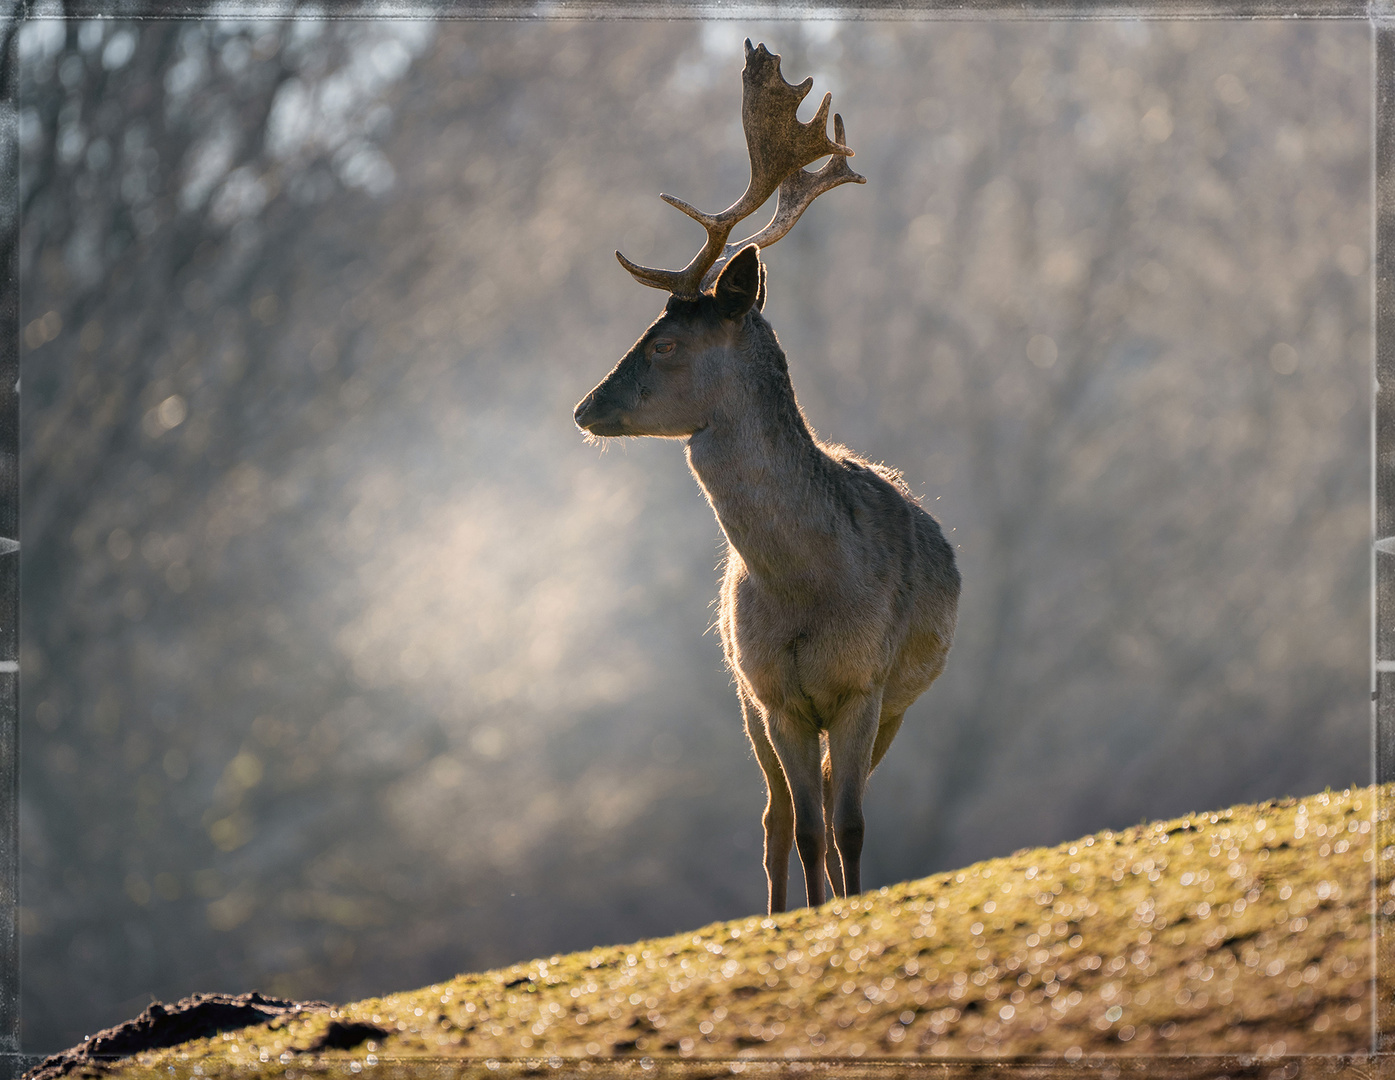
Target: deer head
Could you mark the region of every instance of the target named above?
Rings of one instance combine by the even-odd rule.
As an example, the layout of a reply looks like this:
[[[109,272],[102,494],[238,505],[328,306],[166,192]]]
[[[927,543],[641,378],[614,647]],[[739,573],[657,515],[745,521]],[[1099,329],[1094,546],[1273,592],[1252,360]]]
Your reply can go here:
[[[826,136],[831,94],[826,94],[815,116],[808,123],[799,121],[795,112],[812,87],[812,77],[797,85],[788,84],[780,73],[780,56],[746,40],[743,78],[742,120],[750,159],[750,180],[744,194],[729,209],[710,215],[666,193],[660,197],[703,225],[708,237],[702,249],[684,269],[675,271],[638,266],[617,251],[616,257],[638,282],[671,293],[664,311],[607,377],[574,410],[577,424],[593,435],[688,436],[703,427],[722,385],[722,366],[731,362],[748,314],[764,307],[765,275],[758,251],[782,238],[819,194],[845,183],[866,183],[846,162],[853,152],[846,144],[842,117],[834,114],[834,140]],[[766,227],[741,242],[727,243],[732,230],[778,191],[776,213]],[[804,167],[826,155],[831,158],[815,173]]]

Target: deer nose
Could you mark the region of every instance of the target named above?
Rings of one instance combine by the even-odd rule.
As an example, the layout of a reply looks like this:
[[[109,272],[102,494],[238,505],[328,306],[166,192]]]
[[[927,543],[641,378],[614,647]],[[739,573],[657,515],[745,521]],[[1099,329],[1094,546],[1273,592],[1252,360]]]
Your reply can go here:
[[[626,426],[621,418],[622,414],[611,394],[602,392],[599,387],[579,403],[574,413],[574,419],[579,427],[593,435],[612,436],[626,433]]]
[[[614,412],[614,408],[598,392],[594,391],[578,404],[574,412],[574,421],[582,429],[595,434],[605,434],[596,430],[598,424],[602,423],[608,416]]]

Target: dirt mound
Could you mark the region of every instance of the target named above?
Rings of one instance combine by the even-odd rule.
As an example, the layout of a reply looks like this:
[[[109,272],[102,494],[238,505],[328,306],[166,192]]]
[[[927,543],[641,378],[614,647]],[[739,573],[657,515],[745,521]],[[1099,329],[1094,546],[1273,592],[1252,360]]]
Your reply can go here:
[[[256,991],[240,995],[196,994],[169,1005],[156,1001],[136,1018],[88,1037],[82,1044],[51,1056],[25,1075],[24,1080],[54,1080],[90,1064],[124,1058],[145,1051],[161,1049],[228,1031],[268,1022],[274,1018],[330,1009],[330,1004],[321,1002],[300,1002],[266,997]]]

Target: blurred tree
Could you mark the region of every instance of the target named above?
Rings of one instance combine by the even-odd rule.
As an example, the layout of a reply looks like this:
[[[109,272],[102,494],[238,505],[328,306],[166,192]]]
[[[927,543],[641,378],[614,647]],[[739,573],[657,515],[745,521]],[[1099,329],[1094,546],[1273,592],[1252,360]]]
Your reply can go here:
[[[242,870],[251,858],[263,879],[284,883],[299,876],[307,853],[331,848],[331,834],[373,813],[372,792],[391,783],[400,762],[330,759],[331,783],[286,785],[259,801],[260,815],[296,823],[295,845],[267,837],[251,852],[246,794],[258,784],[270,755],[299,741],[315,758],[325,753],[334,733],[277,721],[273,707],[312,719],[345,696],[341,676],[298,647],[267,602],[296,577],[285,561],[263,564],[249,580],[234,538],[303,512],[304,488],[270,483],[258,460],[275,460],[303,444],[305,399],[323,386],[315,367],[282,363],[274,347],[284,299],[304,267],[310,209],[338,191],[371,199],[391,186],[391,169],[373,144],[390,114],[383,100],[431,35],[411,24],[330,24],[303,19],[278,23],[31,21],[20,29],[21,257],[26,287],[25,349],[24,581],[31,597],[24,637],[28,714],[38,728],[28,742],[25,841],[27,1023],[48,1046],[74,1037],[170,978],[170,958],[155,947],[150,905],[172,904],[188,934],[183,947],[220,967],[242,962],[225,933],[250,919],[266,884]],[[271,686],[258,651],[276,637],[287,667],[319,671],[317,678]],[[85,974],[77,987],[55,979],[66,966]]]

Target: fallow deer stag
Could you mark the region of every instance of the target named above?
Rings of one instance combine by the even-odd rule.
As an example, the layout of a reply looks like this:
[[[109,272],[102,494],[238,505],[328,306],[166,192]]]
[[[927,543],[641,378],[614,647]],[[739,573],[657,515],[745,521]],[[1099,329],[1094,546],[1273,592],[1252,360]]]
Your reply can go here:
[[[900,474],[815,438],[796,401],[784,353],[763,314],[766,275],[758,250],[781,239],[816,196],[842,183],[866,181],[849,168],[842,117],[834,116],[835,141],[826,137],[830,94],[807,124],[795,115],[813,80],[792,87],[780,74],[780,57],[746,41],[742,114],[752,173],[746,193],[728,210],[710,215],[666,194],[663,198],[703,225],[708,238],[700,254],[682,271],[653,270],[616,257],[639,282],[671,293],[661,316],[575,410],[575,423],[592,435],[686,438],[688,461],[729,542],[718,619],[725,655],[735,676],[746,728],[766,780],[765,857],[770,912],[785,911],[790,844],[798,846],[810,906],[824,902],[824,869],[837,895],[858,894],[864,829],[862,802],[869,774],[887,751],[907,709],[944,669],[954,629],[960,580],[952,550],[936,521],[916,504]],[[733,228],[779,190],[776,213],[764,230],[737,244],[726,243]],[[815,173],[804,167],[829,154],[831,159]]]

